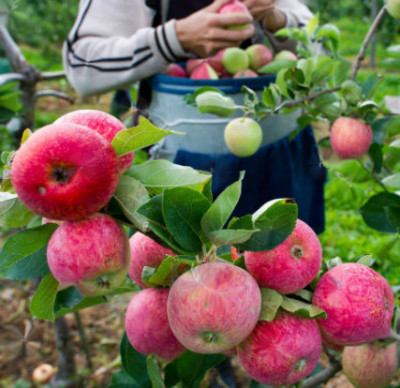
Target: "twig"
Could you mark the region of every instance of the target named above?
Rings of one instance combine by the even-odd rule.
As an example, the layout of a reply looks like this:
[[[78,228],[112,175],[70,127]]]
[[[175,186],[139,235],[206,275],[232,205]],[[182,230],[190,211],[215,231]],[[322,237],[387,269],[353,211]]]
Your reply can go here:
[[[64,78],[66,76],[64,71],[56,71],[52,72],[44,72],[40,73],[40,80],[54,80]]]
[[[376,31],[386,12],[386,6],[383,6],[371,25],[369,30],[366,36],[365,37],[359,52],[353,65],[352,69],[351,80],[354,80],[360,67],[361,63],[361,62],[365,57],[366,50],[370,41],[372,37]]]
[[[44,97],[51,96],[68,101],[71,105],[72,104],[74,103],[74,99],[70,97],[66,94],[65,93],[53,90],[41,90],[43,91],[36,92],[35,96],[38,98]]]
[[[74,314],[77,324],[80,336],[81,341],[85,355],[88,368],[91,373],[93,372],[93,365],[90,353],[90,349],[85,332],[84,326],[81,319],[80,315],[78,311],[77,310]]]
[[[5,26],[0,26],[0,46],[3,48],[12,68],[15,72],[22,73],[24,67],[27,66],[27,62],[25,58],[17,44],[13,40]]]
[[[312,388],[318,386],[318,385],[326,382],[338,372],[342,369],[342,366],[340,362],[336,361],[328,367],[317,374],[306,379],[303,382],[302,388]]]
[[[360,159],[361,158],[357,158],[357,160],[360,164],[363,169],[367,172],[369,176],[371,176],[374,181],[386,192],[388,192],[387,188],[386,187],[376,176],[376,175],[365,166]]]
[[[0,77],[0,86],[6,85],[6,84],[17,81],[20,82],[24,81],[25,79],[24,75],[23,75],[19,73],[9,73],[7,74],[1,74]]]
[[[337,86],[332,88],[323,90],[314,94],[304,97],[304,98],[291,101],[282,104],[282,106],[278,108],[292,108],[305,102],[308,102],[313,100],[323,95],[337,91],[341,90],[341,86]]]

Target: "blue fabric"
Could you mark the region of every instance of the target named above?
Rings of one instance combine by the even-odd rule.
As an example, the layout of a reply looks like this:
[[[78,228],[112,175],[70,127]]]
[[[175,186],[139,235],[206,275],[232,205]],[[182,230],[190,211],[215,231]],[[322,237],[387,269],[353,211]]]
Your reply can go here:
[[[226,154],[212,155],[196,153],[178,149],[174,163],[212,172],[213,176],[212,188],[214,199],[228,186],[238,179],[240,171],[245,170],[246,172],[242,188],[242,196],[234,212],[235,217],[253,213],[267,201],[278,198],[295,198],[299,209],[299,218],[312,227],[316,233],[321,233],[325,226],[323,186],[326,179],[326,169],[321,163],[311,127],[307,127],[291,140],[287,137],[277,142],[262,147],[253,156],[246,158],[239,158],[232,154]]]

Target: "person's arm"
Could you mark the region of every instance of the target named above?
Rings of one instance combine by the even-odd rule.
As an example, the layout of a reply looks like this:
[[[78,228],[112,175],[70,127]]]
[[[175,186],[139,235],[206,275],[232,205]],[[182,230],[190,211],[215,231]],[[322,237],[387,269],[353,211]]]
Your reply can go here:
[[[251,23],[251,17],[243,14],[218,15],[218,8],[229,0],[217,0],[207,7],[181,20],[171,20],[164,24],[155,28],[150,27],[152,15],[151,10],[145,6],[143,0],[81,0],[80,11],[76,22],[64,46],[63,55],[64,66],[68,79],[75,89],[84,95],[100,93],[118,88],[124,88],[137,81],[162,71],[171,63],[193,54],[205,57],[225,47],[238,45],[253,34],[254,28]],[[249,28],[239,31],[226,29],[226,25],[249,23]]]

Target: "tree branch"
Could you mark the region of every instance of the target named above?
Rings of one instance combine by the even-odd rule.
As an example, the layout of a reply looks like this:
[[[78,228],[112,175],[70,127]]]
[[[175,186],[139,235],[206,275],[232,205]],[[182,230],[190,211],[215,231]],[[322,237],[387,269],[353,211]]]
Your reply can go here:
[[[360,159],[361,158],[357,158],[357,160],[360,164],[361,166],[376,183],[386,192],[388,192],[387,188],[386,187],[376,176],[376,175],[365,166]]]
[[[283,103],[281,107],[290,108],[292,108],[305,102],[309,102],[323,95],[337,91],[341,90],[341,86],[337,86],[329,89],[323,90],[314,94],[304,97],[304,98],[291,101],[287,102],[288,103]]]
[[[351,80],[354,80],[360,67],[361,63],[361,62],[365,57],[366,50],[370,41],[372,38],[384,16],[386,12],[386,6],[384,6],[380,11],[376,17],[371,25],[369,30],[366,36],[365,37],[359,52],[353,65],[352,69]]]
[[[340,362],[336,361],[326,368],[317,374],[313,376],[307,378],[303,381],[302,388],[312,388],[318,386],[318,385],[326,382],[338,372],[342,369],[342,366]]]
[[[5,26],[0,26],[0,45],[4,50],[8,59],[13,70],[18,73],[22,73],[24,68],[28,65],[26,60],[24,56],[18,46],[12,38],[9,33]]]
[[[7,74],[0,74],[0,87],[12,82],[16,81],[21,82],[23,82],[25,79],[24,75],[23,75],[19,73],[9,73]]]
[[[70,97],[66,94],[65,93],[54,90],[41,90],[43,91],[36,92],[36,98],[51,96],[68,101],[71,105],[72,104],[74,103],[74,99]]]
[[[65,77],[66,76],[64,71],[55,71],[53,72],[46,72],[40,73],[40,80],[46,80],[44,81],[60,79]]]

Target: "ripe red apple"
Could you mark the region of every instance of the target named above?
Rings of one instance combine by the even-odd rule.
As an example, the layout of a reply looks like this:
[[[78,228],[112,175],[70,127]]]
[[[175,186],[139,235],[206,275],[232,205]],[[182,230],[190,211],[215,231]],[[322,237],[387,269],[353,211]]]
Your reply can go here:
[[[126,129],[126,127],[120,120],[108,113],[97,110],[86,109],[84,110],[77,110],[66,114],[57,119],[55,123],[63,123],[67,122],[82,125],[96,131],[104,137],[110,143],[119,131]],[[120,166],[121,172],[128,170],[132,164],[134,156],[134,152],[129,153],[120,157]]]
[[[344,159],[357,158],[367,152],[372,142],[372,131],[371,127],[357,119],[345,117],[340,117],[335,120],[331,128],[330,137],[330,141],[333,149],[338,156]]]
[[[205,61],[203,58],[191,58],[187,60],[185,65],[186,73],[190,76],[197,67]]]
[[[54,276],[62,286],[76,286],[82,295],[99,295],[104,294],[118,287],[125,278],[128,272],[130,253],[128,237],[121,225],[111,217],[105,214],[97,213],[88,218],[76,221],[66,221],[57,228],[50,239],[47,249],[47,259],[50,270]]]
[[[387,0],[385,1],[388,13],[393,17],[398,20],[400,20],[400,0]]]
[[[260,147],[262,140],[262,130],[259,124],[253,119],[246,117],[232,119],[226,126],[224,132],[224,139],[227,146],[232,153],[240,157],[247,157],[253,155]]]
[[[296,292],[302,289],[312,281],[319,271],[322,261],[322,250],[320,242],[314,231],[304,221],[298,220],[291,235],[282,243],[276,247],[270,250],[259,252],[246,251],[244,254],[246,267],[249,272],[256,279],[260,286],[273,289],[283,294],[288,294]]]
[[[133,347],[139,352],[145,354],[155,354],[167,361],[171,361],[179,356],[186,350],[182,344],[177,340],[172,331],[168,322],[167,309],[167,302],[170,289],[150,288],[141,291],[134,295],[128,307],[125,320],[125,327],[128,339]]]
[[[309,375],[317,365],[321,351],[321,337],[316,320],[301,318],[287,312],[280,310],[273,322],[259,321],[256,327],[247,339],[237,347],[239,359],[244,368],[253,379],[263,384],[279,387],[293,384]]]
[[[239,1],[235,0],[227,3],[222,6],[219,11],[219,14],[242,13],[248,14],[251,16],[250,12],[245,4]],[[238,25],[232,25],[227,27],[227,29],[236,30],[241,30],[246,28],[250,25],[248,24],[242,24]]]
[[[249,58],[245,50],[238,47],[230,47],[224,50],[222,57],[222,62],[224,67],[230,74],[234,74],[242,70],[249,68]]]
[[[260,313],[261,303],[261,293],[255,280],[245,270],[228,263],[215,262],[203,264],[191,269],[179,277],[172,286],[168,301],[168,317],[171,328],[178,340],[187,348],[198,353],[217,353],[229,350],[244,340],[250,333],[256,325]]]
[[[257,71],[264,66],[269,63],[273,60],[273,55],[270,49],[266,46],[262,44],[254,44],[246,48],[246,52],[248,56],[249,60],[249,65],[252,70]]]
[[[205,79],[219,79],[218,75],[215,71],[208,63],[204,62],[198,66],[194,69],[190,76],[191,79],[200,79],[198,80]]]
[[[275,55],[274,60],[292,60],[297,61],[297,55],[292,52],[288,50],[282,50]]]
[[[98,133],[86,127],[65,122],[52,124],[35,131],[15,154],[11,167],[11,181],[16,192],[21,201],[33,212],[44,217],[56,220],[72,220],[86,217],[100,210],[111,198],[117,186],[119,177],[119,161],[116,153],[108,141]]]
[[[136,232],[129,240],[131,255],[129,271],[129,275],[134,282],[143,288],[149,287],[142,282],[142,272],[144,267],[146,266],[154,268],[158,268],[158,267],[167,255],[175,256],[175,254],[170,250],[160,245],[149,237],[142,233]]]
[[[334,267],[324,274],[318,282],[313,295],[313,304],[325,311],[327,315],[326,319],[318,318],[318,322],[324,337],[329,341],[339,345],[350,346],[358,345],[388,337],[391,332],[391,321],[393,313],[394,299],[392,290],[386,279],[369,267],[358,263],[344,263]]]
[[[233,78],[247,78],[258,77],[258,74],[252,70],[250,69],[246,69],[238,72],[233,75]]]
[[[223,54],[225,51],[225,49],[218,51],[218,53],[213,56],[208,58],[207,61],[210,66],[220,75],[223,74],[224,70],[222,59]]]
[[[383,388],[387,387],[396,375],[398,368],[398,358],[397,343],[387,344],[379,342],[375,342],[358,346],[349,347],[345,347],[342,356],[343,371],[349,381],[357,388]]]
[[[182,67],[175,63],[171,63],[164,72],[164,74],[172,77],[185,78],[187,78],[187,75],[185,71]]]

